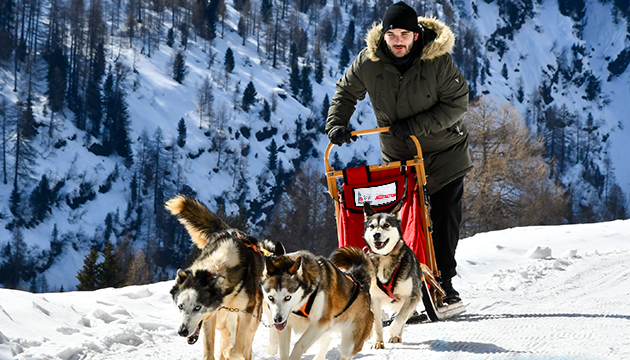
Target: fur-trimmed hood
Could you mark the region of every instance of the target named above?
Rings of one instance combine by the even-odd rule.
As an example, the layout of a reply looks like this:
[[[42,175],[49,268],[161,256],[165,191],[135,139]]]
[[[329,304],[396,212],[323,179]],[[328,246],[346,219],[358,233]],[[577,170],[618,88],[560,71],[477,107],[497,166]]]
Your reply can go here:
[[[418,23],[423,27],[435,33],[437,38],[425,45],[421,58],[424,60],[431,60],[443,55],[451,53],[453,49],[455,40],[455,35],[449,27],[441,21],[433,17],[418,17]],[[373,61],[378,61],[381,59],[378,54],[379,46],[383,37],[382,30],[382,22],[380,23],[374,23],[372,27],[365,36],[368,52],[368,57]]]

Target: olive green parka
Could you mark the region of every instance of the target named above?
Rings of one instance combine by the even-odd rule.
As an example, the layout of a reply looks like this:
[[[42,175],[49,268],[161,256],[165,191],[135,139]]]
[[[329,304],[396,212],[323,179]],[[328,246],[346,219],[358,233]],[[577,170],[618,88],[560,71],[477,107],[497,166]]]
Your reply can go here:
[[[329,108],[325,130],[327,134],[336,127],[347,126],[358,101],[364,99],[367,91],[371,101],[379,128],[389,126],[397,121],[410,118],[408,122],[412,133],[418,137],[422,148],[427,176],[427,189],[431,195],[450,182],[473,170],[468,147],[468,132],[460,117],[467,111],[469,92],[467,82],[455,65],[450,54],[454,46],[455,36],[446,24],[434,18],[418,17],[418,23],[425,28],[424,35],[431,31],[435,34],[435,38],[424,46],[421,56],[415,59],[413,65],[402,75],[391,62],[380,46],[383,37],[381,24],[375,24],[366,36],[367,46],[360,53],[336,85],[336,91]],[[383,162],[411,160],[417,152],[411,139],[401,140],[387,132],[379,134]]]

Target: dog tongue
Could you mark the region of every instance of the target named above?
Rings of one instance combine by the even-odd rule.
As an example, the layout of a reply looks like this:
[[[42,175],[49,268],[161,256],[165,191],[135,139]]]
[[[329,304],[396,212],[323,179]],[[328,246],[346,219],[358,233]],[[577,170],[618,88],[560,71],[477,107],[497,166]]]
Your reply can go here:
[[[274,324],[276,328],[278,331],[282,331],[286,327],[287,321],[286,321],[282,323],[276,323]]]
[[[376,248],[381,248],[383,246],[384,242],[375,242],[374,244]]]

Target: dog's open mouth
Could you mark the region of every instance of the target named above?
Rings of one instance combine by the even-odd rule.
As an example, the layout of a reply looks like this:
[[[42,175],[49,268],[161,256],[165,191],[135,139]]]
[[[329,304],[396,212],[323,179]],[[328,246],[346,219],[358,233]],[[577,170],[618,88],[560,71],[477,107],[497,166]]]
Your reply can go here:
[[[288,319],[281,323],[276,323],[274,324],[277,330],[280,331],[284,330],[287,324]]]
[[[375,248],[380,250],[381,249],[386,246],[389,241],[389,237],[387,240],[383,241],[374,241],[374,243],[373,243]]]
[[[203,321],[201,321],[198,325],[194,333],[195,334],[190,335],[187,339],[188,344],[192,345],[196,343],[199,337],[200,331],[201,331],[201,327],[203,323]]]

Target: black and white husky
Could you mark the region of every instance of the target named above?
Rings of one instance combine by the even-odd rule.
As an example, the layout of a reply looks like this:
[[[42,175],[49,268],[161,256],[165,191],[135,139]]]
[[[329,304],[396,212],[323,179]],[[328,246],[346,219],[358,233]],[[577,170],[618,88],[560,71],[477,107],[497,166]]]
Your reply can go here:
[[[421,282],[422,278],[422,271],[420,263],[414,253],[405,243],[402,238],[401,222],[399,216],[400,206],[396,207],[392,213],[377,213],[368,202],[364,204],[365,227],[363,237],[370,250],[369,255],[376,273],[376,281],[373,281],[370,290],[373,311],[375,315],[374,327],[376,338],[372,349],[384,349],[383,332],[383,327],[380,317],[383,305],[389,304],[397,314],[390,328],[390,343],[398,343],[402,341],[402,331],[407,320],[411,315],[422,298]]]
[[[263,301],[260,283],[264,267],[263,252],[273,250],[269,244],[259,242],[254,238],[236,229],[232,229],[211,212],[199,201],[183,196],[177,196],[166,203],[166,207],[185,227],[194,242],[202,251],[200,255],[188,269],[178,270],[176,280],[171,292],[172,297],[181,317],[181,324],[178,331],[179,335],[188,339],[188,343],[195,344],[203,329],[204,360],[214,359],[215,330],[219,330],[221,337],[219,359],[252,359],[252,342],[260,321]]]

